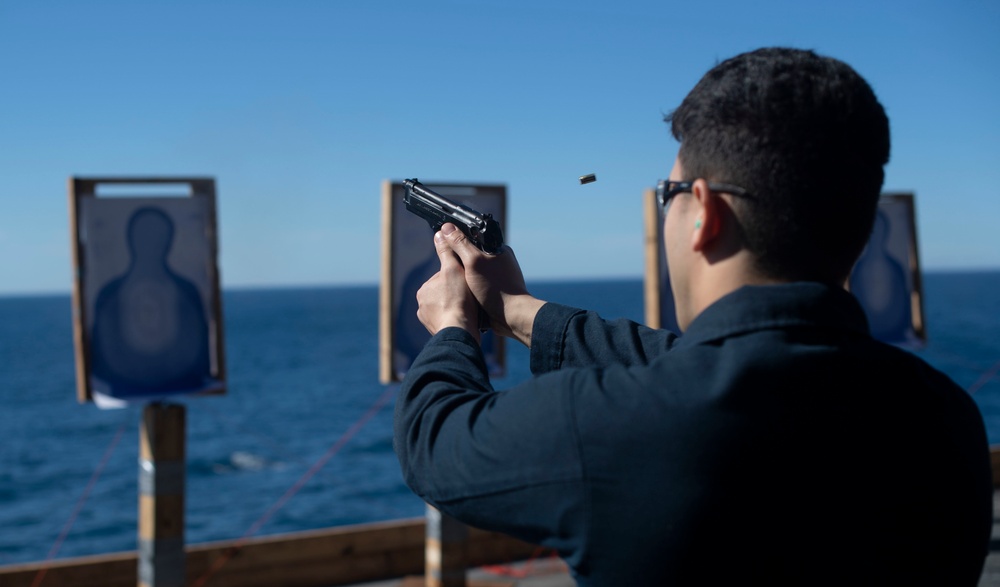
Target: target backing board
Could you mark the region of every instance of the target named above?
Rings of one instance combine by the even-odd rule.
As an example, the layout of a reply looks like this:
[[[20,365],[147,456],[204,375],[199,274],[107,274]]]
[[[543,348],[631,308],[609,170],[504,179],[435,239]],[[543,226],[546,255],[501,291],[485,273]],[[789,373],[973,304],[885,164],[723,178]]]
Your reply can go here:
[[[872,233],[845,286],[858,300],[866,315],[872,336],[881,341],[910,349],[921,349],[927,341],[923,307],[923,291],[917,241],[917,227],[915,217],[915,196],[911,193],[883,193],[879,199],[877,213]],[[643,196],[645,231],[645,272],[644,289],[646,325],[655,328],[664,328],[679,334],[664,247],[662,211],[656,201],[655,190],[646,189]]]
[[[149,401],[182,394],[221,393],[225,390],[225,369],[220,288],[217,261],[218,250],[214,179],[204,178],[70,178],[69,191],[72,255],[74,265],[73,316],[78,400],[95,402],[102,407],[113,407],[136,401]]]
[[[433,243],[433,231],[426,220],[408,211],[403,200],[405,188],[403,183],[398,181],[384,181],[382,188],[382,267],[380,285],[379,370],[380,382],[385,384],[400,381],[431,336],[417,318],[416,293],[420,286],[440,269],[440,261]],[[448,199],[484,214],[490,214],[501,224],[504,236],[509,237],[506,214],[507,188],[502,184],[465,184],[441,182],[424,182],[427,188]],[[496,377],[505,374],[505,339],[492,331],[482,333],[481,345],[490,375]]]

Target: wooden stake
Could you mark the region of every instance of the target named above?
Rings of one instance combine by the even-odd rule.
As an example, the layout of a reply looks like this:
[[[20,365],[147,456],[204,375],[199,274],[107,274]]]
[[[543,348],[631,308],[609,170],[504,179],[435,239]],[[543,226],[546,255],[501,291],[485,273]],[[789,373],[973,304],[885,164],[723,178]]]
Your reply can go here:
[[[464,524],[428,505],[426,512],[425,580],[426,587],[466,587],[466,575],[467,561],[466,550],[468,535],[468,529]]]
[[[151,403],[144,408],[140,435],[138,581],[138,587],[183,587],[185,578],[184,523],[185,465],[185,409],[184,405]]]
[[[664,246],[662,235],[662,221],[655,193],[653,189],[646,189],[643,194],[644,236],[645,271],[644,278],[645,324],[651,328],[658,329],[663,327],[661,300],[661,289],[663,282],[660,264],[661,252]]]

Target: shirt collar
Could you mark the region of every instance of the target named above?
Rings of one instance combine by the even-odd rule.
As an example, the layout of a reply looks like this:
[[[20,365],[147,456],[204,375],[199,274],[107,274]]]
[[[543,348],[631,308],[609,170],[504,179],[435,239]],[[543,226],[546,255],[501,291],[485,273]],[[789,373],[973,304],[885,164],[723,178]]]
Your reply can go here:
[[[707,342],[753,331],[799,326],[846,331],[867,336],[869,332],[867,321],[861,306],[851,294],[843,289],[813,282],[800,282],[787,284],[756,286],[744,286],[718,300],[707,308],[694,319],[677,343],[684,346]]]

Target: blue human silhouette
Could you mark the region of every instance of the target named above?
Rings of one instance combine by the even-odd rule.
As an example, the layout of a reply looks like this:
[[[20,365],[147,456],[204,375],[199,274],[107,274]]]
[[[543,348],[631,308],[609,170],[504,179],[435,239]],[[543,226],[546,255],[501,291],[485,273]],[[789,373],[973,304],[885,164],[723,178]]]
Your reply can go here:
[[[431,255],[410,271],[402,283],[400,305],[396,322],[396,348],[401,354],[395,362],[395,368],[397,372],[405,372],[430,338],[430,334],[417,318],[417,312],[418,306],[416,298],[416,291],[441,268],[437,255]]]
[[[912,327],[912,308],[906,272],[901,264],[888,253],[890,222],[884,211],[879,209],[868,245],[855,266],[850,279],[850,288],[861,304],[865,311],[873,337],[888,343],[900,344],[912,342],[915,337]]]
[[[178,275],[168,265],[167,258],[173,243],[174,225],[170,217],[160,208],[144,207],[135,211],[130,218],[127,231],[130,264],[125,272],[102,288],[96,299],[90,347],[92,376],[98,380],[95,389],[116,398],[175,393],[187,393],[202,389],[212,381],[208,325],[201,296],[194,284]]]

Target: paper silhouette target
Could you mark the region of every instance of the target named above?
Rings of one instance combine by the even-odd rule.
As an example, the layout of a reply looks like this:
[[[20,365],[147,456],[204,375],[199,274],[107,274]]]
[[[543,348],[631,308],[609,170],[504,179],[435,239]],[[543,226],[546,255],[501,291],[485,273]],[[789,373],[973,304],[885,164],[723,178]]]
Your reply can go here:
[[[382,269],[380,287],[380,337],[379,376],[382,383],[399,382],[431,336],[417,318],[416,291],[440,269],[440,261],[433,243],[433,231],[426,220],[406,210],[403,200],[404,190],[403,182],[385,182],[383,186]],[[506,224],[506,186],[501,184],[464,184],[425,182],[427,187],[444,197],[482,213],[491,215],[503,226],[504,234],[509,236]],[[482,334],[481,345],[488,369],[493,376],[502,376],[505,371],[505,354],[504,339],[490,330]]]
[[[873,338],[910,349],[921,349],[926,340],[922,299],[923,294],[917,242],[914,195],[909,193],[887,193],[880,198],[877,215],[869,241],[854,268],[846,286],[857,298],[866,314]],[[646,246],[645,299],[647,325],[679,332],[667,268],[662,236],[663,218],[653,190],[645,190],[644,199]]]
[[[126,180],[73,180],[72,196],[77,281],[75,287],[78,390],[81,401],[93,399],[104,407],[173,395],[223,391],[224,376],[215,232],[214,183],[209,180],[169,180],[192,185],[190,197],[99,197],[95,188],[99,184]],[[131,184],[141,185],[141,181],[127,180]]]

